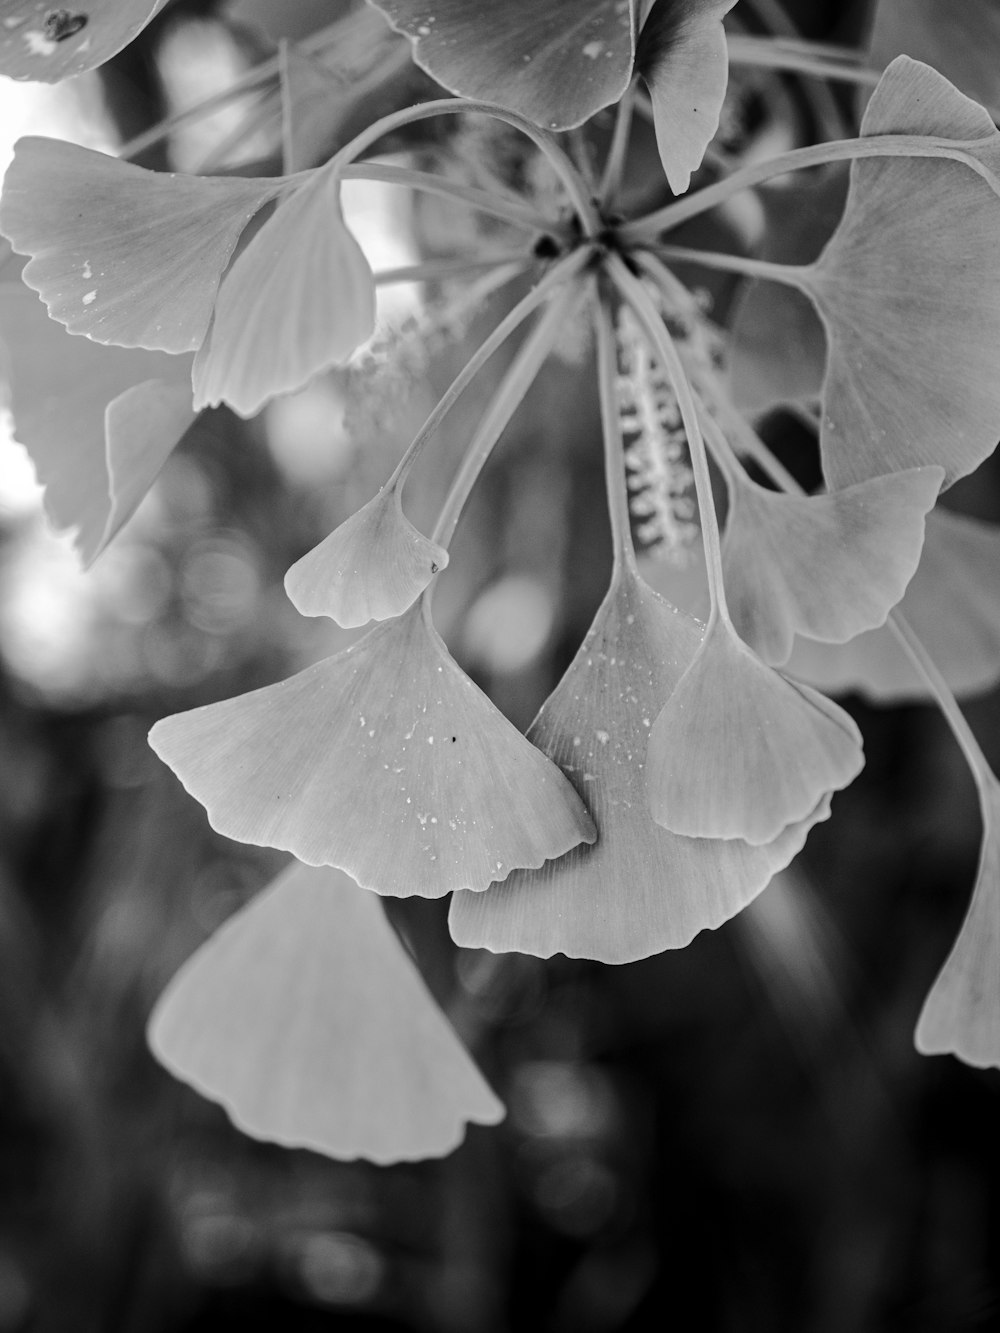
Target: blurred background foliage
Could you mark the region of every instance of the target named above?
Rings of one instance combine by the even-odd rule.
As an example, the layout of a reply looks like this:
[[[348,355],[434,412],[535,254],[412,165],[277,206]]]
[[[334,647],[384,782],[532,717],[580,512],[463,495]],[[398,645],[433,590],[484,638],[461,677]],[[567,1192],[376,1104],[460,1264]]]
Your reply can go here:
[[[683,950],[624,967],[454,950],[441,903],[413,900],[388,907],[435,993],[510,1110],[499,1130],[472,1129],[461,1149],[444,1161],[379,1169],[256,1144],[154,1064],[143,1043],[144,1020],[163,983],[203,938],[274,875],[284,858],[219,838],[144,741],[157,717],[268,683],[346,643],[353,632],[297,616],[281,589],[284,570],[375,491],[493,309],[473,311],[460,337],[435,336],[420,296],[404,288],[382,310],[409,350],[389,367],[376,356],[326,377],[247,424],[221,410],[202,416],[125,533],[87,575],[44,525],[26,462],[12,443],[0,453],[0,1333],[162,1333],[343,1328],[584,1333],[663,1326],[710,1331],[843,1333],[1000,1327],[1000,1076],[913,1051],[916,1014],[967,906],[980,830],[973,788],[947,730],[930,708],[877,709],[847,700],[864,731],[868,765],[793,866],[742,916]],[[435,603],[439,625],[461,664],[523,728],[572,656],[607,585],[609,550],[591,373],[569,341],[531,393],[475,495]],[[303,38],[331,18],[324,0],[247,1],[225,22],[209,0],[178,0],[108,68],[56,90],[4,89],[7,123],[104,146],[141,133],[274,53],[274,37]],[[140,160],[155,167],[275,170],[281,140],[254,94],[153,144]],[[429,203],[407,213],[371,188],[352,202],[354,225],[383,267],[455,245],[465,221]],[[756,73],[741,94],[745,124],[791,143],[809,141],[816,102],[796,76]],[[407,499],[416,523],[432,515],[490,383],[461,402]],[[866,4],[801,2],[786,6],[806,36],[856,43],[868,18]],[[430,82],[406,65],[330,134],[423,95]],[[956,508],[1000,521],[1000,469],[994,460],[950,493]],[[971,702],[968,714],[995,766],[1000,765],[1000,695]],[[792,423],[774,417],[770,436],[791,462],[803,446]],[[732,292],[719,284],[711,292],[721,312]]]

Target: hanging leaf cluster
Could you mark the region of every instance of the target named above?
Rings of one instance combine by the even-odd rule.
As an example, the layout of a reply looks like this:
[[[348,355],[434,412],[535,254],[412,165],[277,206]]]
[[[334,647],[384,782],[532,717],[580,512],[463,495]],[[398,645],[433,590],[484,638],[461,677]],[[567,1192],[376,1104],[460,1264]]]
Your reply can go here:
[[[378,494],[287,571],[286,592],[300,612],[366,631],[343,650],[278,683],[158,721],[149,741],[226,837],[292,853],[290,869],[201,948],[170,984],[151,1018],[150,1041],[160,1059],[258,1137],[381,1162],[449,1152],[468,1123],[494,1124],[503,1111],[388,925],[377,897],[452,897],[448,923],[457,946],[626,963],[684,945],[736,915],[789,863],[864,764],[860,727],[829,695],[853,689],[878,699],[934,697],[957,735],[981,793],[985,841],[968,917],[919,1018],[917,1047],[1000,1067],[1000,789],[953,698],[1000,680],[1000,533],[937,504],[942,491],[986,461],[1000,436],[1000,137],[988,112],[926,63],[899,54],[878,78],[855,137],[823,139],[772,157],[718,149],[736,0],[376,0],[386,37],[385,88],[410,57],[442,91],[384,116],[324,157],[318,146],[354,103],[351,80],[317,73],[313,51],[281,51],[286,175],[208,176],[158,172],[52,139],[22,139],[3,185],[0,230],[25,264],[6,268],[0,303],[9,408],[43,485],[48,516],[91,562],[126,524],[199,411],[223,403],[246,417],[363,351],[375,328],[377,287],[393,281],[442,282],[457,311],[475,272],[509,294],[506,312],[449,387]],[[563,678],[523,736],[461,669],[435,627],[432,600],[466,504],[488,459],[570,326],[584,331],[579,372],[598,384],[613,562],[607,593]],[[375,274],[343,215],[342,182],[375,179],[485,219],[481,252],[429,257],[404,271]],[[153,17],[160,5],[108,0],[60,23],[6,2],[0,68],[18,77],[58,79],[105,61]],[[458,120],[496,125],[532,166],[513,182],[485,169],[473,180],[375,158],[386,142]],[[404,512],[405,486],[450,410],[503,348],[504,370],[469,439],[432,533],[421,533]],[[670,604],[643,580],[635,547],[636,515],[675,546],[703,545],[709,610],[705,624]],[[675,228],[750,191],[760,199],[761,234],[722,253],[675,244]],[[795,412],[815,438],[818,489],[804,491],[761,438],[759,415],[780,404]],[[717,327],[677,271],[734,274],[740,287],[726,327]],[[635,189],[630,154],[649,120],[663,175]],[[862,54],[829,76],[875,82]],[[766,38],[732,48],[767,65]],[[872,51],[894,55],[883,19]]]

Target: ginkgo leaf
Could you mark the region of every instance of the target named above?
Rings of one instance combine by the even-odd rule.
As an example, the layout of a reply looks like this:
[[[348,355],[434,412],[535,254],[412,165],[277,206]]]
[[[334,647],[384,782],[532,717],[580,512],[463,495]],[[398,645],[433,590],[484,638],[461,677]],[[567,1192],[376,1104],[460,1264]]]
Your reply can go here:
[[[756,846],[771,842],[785,827],[808,817],[823,797],[850,784],[863,765],[861,736],[852,719],[840,708],[807,686],[796,685],[762,663],[720,617],[709,629],[701,648],[653,724],[647,756],[647,788],[653,818],[667,829],[693,837],[742,838]]]
[[[460,1043],[389,924],[378,900],[337,870],[292,864],[277,880],[227,922],[182,966],[158,1001],[147,1031],[153,1053],[171,1072],[225,1108],[235,1125],[250,1135],[292,1147],[306,1147],[339,1159],[363,1158],[382,1163],[444,1155],[460,1143],[467,1123],[494,1124],[503,1118],[503,1108]]]
[[[0,229],[18,253],[33,256],[23,270],[24,281],[41,295],[51,315],[73,333],[84,334],[101,343],[179,353],[197,349],[206,335],[220,279],[246,226],[262,206],[286,188],[280,179],[211,178],[152,172],[100,153],[57,140],[32,137],[19,139],[0,197]]]
[[[635,62],[649,89],[658,148],[668,182],[675,195],[685,193],[708,145],[717,131],[728,80],[728,50],[722,20],[737,0],[658,0],[642,30]]]
[[[987,107],[995,119],[1000,115],[1000,72],[995,54],[1000,47],[1000,12],[994,0],[962,0],[962,4],[950,4],[937,0],[877,0],[869,46],[872,63],[880,67],[901,53],[930,64],[968,95]]]
[[[162,353],[104,347],[86,338],[75,338],[49,316],[35,294],[18,282],[0,285],[0,329],[5,355],[4,373],[16,439],[26,448],[44,491],[44,505],[50,521],[56,529],[75,528],[75,543],[84,563],[91,563],[131,515],[194,417],[190,384],[191,356],[172,357]]]
[[[934,505],[944,474],[940,467],[926,467],[877,478],[828,494],[797,496],[766,490],[740,471],[727,474],[729,505],[723,548],[723,569],[727,600],[737,632],[759,657],[774,666],[784,663],[791,654],[795,634],[830,642],[842,642],[883,623],[915,572],[923,545],[925,516]]]
[[[994,280],[1000,244],[1000,199],[974,170],[954,161],[906,156],[853,161],[845,217],[816,264],[802,272],[804,285],[815,300],[826,329],[829,354],[823,397],[821,444],[824,473],[832,489],[922,463],[945,466],[946,484],[971,471],[993,451],[1000,433],[1000,379],[995,370],[1000,341],[1000,280]],[[936,135],[963,141],[981,139],[991,152],[1000,140],[987,113],[928,67],[900,56],[886,71],[870,101],[862,125],[862,135],[897,133]]]
[[[727,364],[730,397],[735,405],[750,413],[758,413],[782,403],[820,398],[826,363],[826,335],[813,302],[797,288],[780,283],[755,279],[743,284],[728,321]],[[759,255],[766,261],[789,264],[811,264],[817,259],[843,214],[849,173],[832,165],[818,177],[797,175],[758,191],[765,224]]]
[[[328,616],[344,627],[354,627],[400,615],[415,601],[434,575],[448,564],[448,552],[416,530],[402,512],[398,487],[392,486],[384,489],[287,571],[284,584],[289,597],[300,612],[308,616]]]
[[[547,128],[566,129],[581,124],[600,109],[618,101],[630,82],[635,48],[635,0],[517,0],[498,4],[491,0],[369,0],[384,13],[393,27],[413,41],[415,62],[450,91],[464,97],[496,102]]]
[[[162,720],[151,731],[150,743],[204,806],[215,829],[237,840],[289,850],[306,863],[338,865],[363,886],[389,895],[439,897],[457,888],[483,889],[518,866],[535,866],[596,835],[589,816],[567,779],[496,710],[449,656],[422,603],[397,619],[378,626],[344,651],[274,685]]]
[[[375,291],[373,275],[363,252],[342,219],[337,178],[321,172],[283,203],[239,255],[221,284],[210,334],[195,360],[193,378],[197,408],[225,402],[245,417],[255,414],[271,396],[299,388],[321,370],[343,362],[375,329]]]
[[[652,721],[663,699],[672,692],[702,640],[699,623],[669,605],[633,575],[627,575],[608,595],[574,661],[530,728],[527,736],[561,767],[593,812],[600,834],[594,846],[578,847],[535,871],[517,871],[482,894],[455,894],[448,917],[453,937],[459,945],[550,956],[557,952],[612,963],[630,962],[669,948],[684,947],[700,930],[715,928],[746,906],[800,849],[812,824],[829,816],[828,797],[804,821],[784,830],[769,845],[753,847],[742,840],[687,838],[665,830],[650,819],[645,792],[644,757]]]
[[[921,560],[898,608],[926,647],[954,693],[963,696],[989,690],[1000,679],[1000,528],[938,507],[927,516],[925,541]],[[785,671],[831,694],[855,689],[879,704],[928,698],[927,688],[887,627],[863,633],[845,645],[822,645],[798,637]]]
[[[985,774],[982,807],[984,830],[979,862],[971,903],[956,941],[923,1006],[916,1029],[915,1039],[917,1050],[926,1055],[950,1053],[978,1068],[1000,1067],[1000,782],[991,774]]]
[[[0,74],[12,78],[53,83],[95,68],[102,64],[131,42],[168,0],[88,0],[84,8],[49,7],[37,0],[0,0]]]

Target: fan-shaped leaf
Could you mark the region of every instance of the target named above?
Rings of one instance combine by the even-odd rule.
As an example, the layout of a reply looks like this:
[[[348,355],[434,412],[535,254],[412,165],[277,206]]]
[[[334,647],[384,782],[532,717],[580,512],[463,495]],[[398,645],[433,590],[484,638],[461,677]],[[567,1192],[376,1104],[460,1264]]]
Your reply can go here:
[[[991,689],[1000,679],[1000,527],[937,508],[928,515],[923,555],[899,607],[956,694],[967,695]],[[867,632],[841,646],[822,645],[798,637],[785,671],[829,693],[857,690],[879,703],[928,698],[926,684],[919,678],[888,628]]]
[[[75,543],[84,562],[90,564],[130,517],[174,447],[194,419],[190,382],[191,356],[171,357],[162,353],[103,347],[87,338],[75,338],[48,316],[36,295],[21,284],[0,285],[0,327],[5,353],[5,372],[16,439],[26,447],[43,487],[46,513],[56,529],[76,528]]]
[[[827,332],[829,358],[824,388],[821,446],[825,476],[833,488],[920,464],[943,464],[948,484],[973,469],[994,450],[1000,430],[1000,378],[995,371],[1000,334],[1000,282],[995,261],[1000,249],[1000,203],[994,190],[972,170],[959,163],[937,159],[894,157],[853,162],[845,217],[817,263],[805,272],[805,285],[816,301]],[[1000,141],[987,113],[929,68],[901,56],[888,68],[871,99],[862,124],[862,134],[913,133],[983,141],[987,157]]]
[[[767,846],[752,847],[740,839],[719,840],[682,837],[657,826],[649,816],[643,769],[651,722],[663,699],[673,690],[700,643],[701,628],[630,574],[609,593],[573,663],[529,730],[528,737],[560,766],[593,811],[600,837],[592,847],[578,847],[535,871],[516,871],[483,894],[455,894],[448,917],[454,939],[461,945],[501,951],[516,950],[547,957],[557,952],[621,964],[687,944],[700,930],[717,927],[749,903],[801,847],[812,824],[830,814],[828,798],[804,822],[790,826]]]
[[[398,488],[389,486],[378,493],[373,499],[291,567],[284,578],[287,594],[302,615],[330,617],[344,627],[354,627],[398,616],[410,606],[431,581],[432,576],[448,564],[448,552],[415,529],[402,512]]]
[[[754,280],[743,284],[729,320],[727,355],[730,395],[736,405],[749,412],[761,412],[777,404],[820,398],[826,362],[826,338],[822,323],[811,300],[794,287],[777,282]],[[843,215],[849,173],[831,166],[817,178],[794,176],[757,192],[766,218],[760,256],[767,261],[789,264],[810,264],[815,261]]]
[[[198,177],[153,172],[66,142],[31,137],[21,139],[5,178],[0,206],[0,229],[18,253],[33,256],[23,270],[24,281],[41,295],[51,315],[71,331],[103,343],[178,353],[197,349],[205,337],[220,279],[246,225],[261,206],[284,189],[283,181]]]
[[[693,171],[700,165],[706,148],[716,132],[728,82],[728,52],[722,20],[737,0],[657,0],[643,28],[635,62],[650,92],[658,148],[668,182],[675,195],[687,191]]]
[[[337,1158],[364,1158],[381,1163],[443,1155],[459,1144],[467,1122],[494,1124],[504,1111],[440,1012],[374,898],[337,870],[293,865],[266,890],[222,926],[182,967],[158,1002],[149,1024],[149,1042],[158,1059],[174,1074],[225,1107],[236,1126],[255,1137],[312,1149]]]
[[[793,683],[762,663],[720,618],[708,631],[700,650],[653,724],[647,758],[647,785],[653,818],[665,827],[692,837],[742,838],[756,846],[773,841],[786,826],[807,818],[824,796],[849,784],[863,766],[860,732],[849,715],[815,691]]]
[[[135,38],[164,5],[167,0],[89,0],[81,8],[48,7],[37,0],[0,0],[0,74],[17,79],[55,82],[94,68],[108,60]]]
[[[791,655],[795,633],[823,641],[844,642],[864,630],[883,624],[917,568],[924,537],[924,518],[934,503],[944,475],[942,468],[926,467],[876,478],[833,493],[804,497],[767,491],[741,472],[727,477],[730,504],[723,547],[723,567],[727,599],[739,636],[765,661],[780,666]]]
[[[506,0],[502,5],[490,0],[371,0],[386,16],[393,27],[413,41],[415,61],[443,86],[464,97],[497,102],[544,126],[559,130],[579,125],[602,108],[617,101],[630,83],[635,45],[635,0],[521,0]]]
[[[954,945],[923,1006],[916,1030],[916,1047],[923,1055],[951,1053],[975,1067],[1000,1067],[1000,782],[990,773],[982,804],[984,828],[979,864],[970,907]]]
[[[375,283],[366,258],[342,219],[339,200],[339,180],[323,172],[296,191],[259,230],[223,280],[210,333],[194,364],[195,405],[201,407],[225,402],[246,417],[254,414],[272,396],[299,388],[319,371],[344,360],[373,333],[375,316]]]
[[[438,897],[460,887],[482,890],[517,866],[535,866],[596,835],[587,812],[565,777],[504,718],[450,658],[422,603],[400,618],[377,627],[346,650],[278,684],[166,719],[154,726],[149,742],[206,808],[214,828],[237,840],[288,849],[306,863],[338,865],[365,887],[390,895]]]

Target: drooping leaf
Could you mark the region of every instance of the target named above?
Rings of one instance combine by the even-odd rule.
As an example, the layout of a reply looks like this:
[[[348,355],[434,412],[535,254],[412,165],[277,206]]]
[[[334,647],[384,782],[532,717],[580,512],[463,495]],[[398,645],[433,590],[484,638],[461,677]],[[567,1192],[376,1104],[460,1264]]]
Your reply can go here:
[[[243,231],[254,214],[285,187],[282,180],[198,177],[150,171],[100,153],[57,140],[31,137],[20,139],[0,196],[0,229],[18,253],[32,256],[23,273],[24,281],[41,295],[51,315],[75,334],[84,334],[101,343],[179,353],[197,349],[206,335],[220,279]]]
[[[943,0],[877,0],[869,46],[873,63],[881,68],[902,53],[931,65],[963,91],[986,107],[995,119],[1000,116],[1000,73],[995,55],[1000,46],[1000,12],[994,0],[962,0],[962,4],[951,4]]]
[[[928,515],[923,555],[898,609],[920,638],[955,694],[963,696],[989,690],[1000,678],[1000,527],[937,508]],[[887,627],[863,633],[846,644],[833,646],[798,638],[785,671],[831,694],[857,690],[875,702],[886,703],[928,698],[927,690]]]
[[[1000,249],[1000,201],[991,186],[964,164],[938,159],[895,157],[854,161],[845,217],[817,263],[805,271],[804,280],[826,326],[829,357],[824,387],[821,444],[824,474],[835,490],[867,478],[922,464],[940,464],[946,468],[946,484],[971,471],[993,451],[1000,433],[1000,378],[996,373],[996,350],[1000,342],[1000,284],[995,261]],[[983,141],[992,153],[1000,140],[987,113],[928,67],[900,56],[886,71],[866,110],[862,134],[905,133]]]
[[[160,352],[103,347],[87,338],[74,338],[46,313],[36,295],[18,282],[0,285],[0,335],[5,353],[2,378],[6,381],[15,437],[26,448],[43,487],[46,513],[56,529],[76,528],[75,543],[85,565],[93,561],[133,512],[194,417],[190,384],[191,356],[172,357]]]
[[[420,533],[403,514],[397,486],[384,489],[287,571],[284,584],[289,597],[300,612],[308,616],[328,616],[344,627],[354,627],[399,616],[417,599],[436,573],[447,565],[449,552]]]
[[[805,686],[796,685],[763,664],[720,618],[708,631],[701,648],[653,724],[647,758],[647,786],[653,818],[664,827],[691,837],[742,838],[756,846],[771,842],[787,826],[807,818],[825,796],[848,785],[863,766],[861,736],[851,717],[823,696]]]
[[[978,1068],[1000,1067],[1000,782],[988,773],[982,805],[984,828],[979,864],[970,907],[954,945],[923,1006],[914,1038],[918,1051],[925,1055],[950,1053]]]
[[[701,163],[705,150],[717,131],[728,80],[728,52],[722,20],[737,0],[657,0],[641,32],[636,64],[650,91],[658,149],[668,182],[674,194],[682,194],[689,186],[691,175]]]
[[[753,280],[744,284],[735,302],[728,326],[727,357],[730,396],[735,405],[750,413],[762,412],[778,404],[820,398],[826,362],[826,339],[822,323],[811,300],[795,287],[771,281]],[[758,191],[765,222],[760,257],[772,263],[812,264],[833,233],[844,210],[847,188],[847,171],[834,168],[825,169],[819,178],[795,176]]]
[[[319,371],[342,362],[374,332],[375,288],[371,270],[361,249],[342,219],[338,180],[323,172],[301,187],[276,210],[235,261],[222,283],[209,336],[194,361],[195,404],[198,408],[225,402],[245,417],[253,415],[272,396],[300,388]]]
[[[292,864],[274,883],[228,921],[182,967],[158,1001],[148,1027],[153,1053],[171,1072],[223,1106],[237,1126],[252,1136],[345,1159],[363,1158],[382,1163],[444,1155],[459,1144],[467,1123],[495,1124],[504,1110],[456,1037],[385,918],[380,902],[337,870]]]
[[[151,732],[150,743],[205,808],[215,829],[237,840],[289,850],[306,863],[338,865],[363,886],[389,895],[439,897],[459,887],[481,890],[519,866],[535,866],[596,835],[587,812],[565,777],[494,708],[449,656],[422,603],[397,619],[378,626],[344,651],[280,683],[160,721]]]
[[[462,97],[496,102],[547,128],[564,129],[581,124],[600,109],[617,101],[630,83],[635,47],[635,0],[523,0],[439,0],[369,0],[386,15],[391,25],[413,42],[415,61],[443,86]]]
[[[531,726],[527,736],[561,767],[594,814],[600,835],[594,846],[575,848],[536,871],[517,871],[482,894],[455,894],[448,917],[453,937],[459,945],[548,956],[557,953],[621,964],[687,944],[699,931],[717,927],[749,903],[801,847],[812,824],[830,814],[828,797],[803,821],[782,831],[773,843],[755,848],[743,841],[683,837],[654,824],[648,810],[643,769],[651,723],[663,699],[672,692],[701,641],[701,626],[668,604],[632,574],[610,591],[570,668]]]
[[[90,0],[79,8],[50,7],[35,0],[0,0],[0,74],[12,78],[53,83],[95,68],[109,59],[134,39],[168,0]]]
[[[805,497],[765,490],[742,472],[728,476],[729,508],[723,547],[723,569],[727,598],[734,623],[742,639],[767,663],[778,665],[788,661],[796,634],[828,642],[842,642],[883,623],[916,571],[923,543],[925,516],[933,506],[944,475],[942,468],[926,467],[872,479],[836,492]]]

